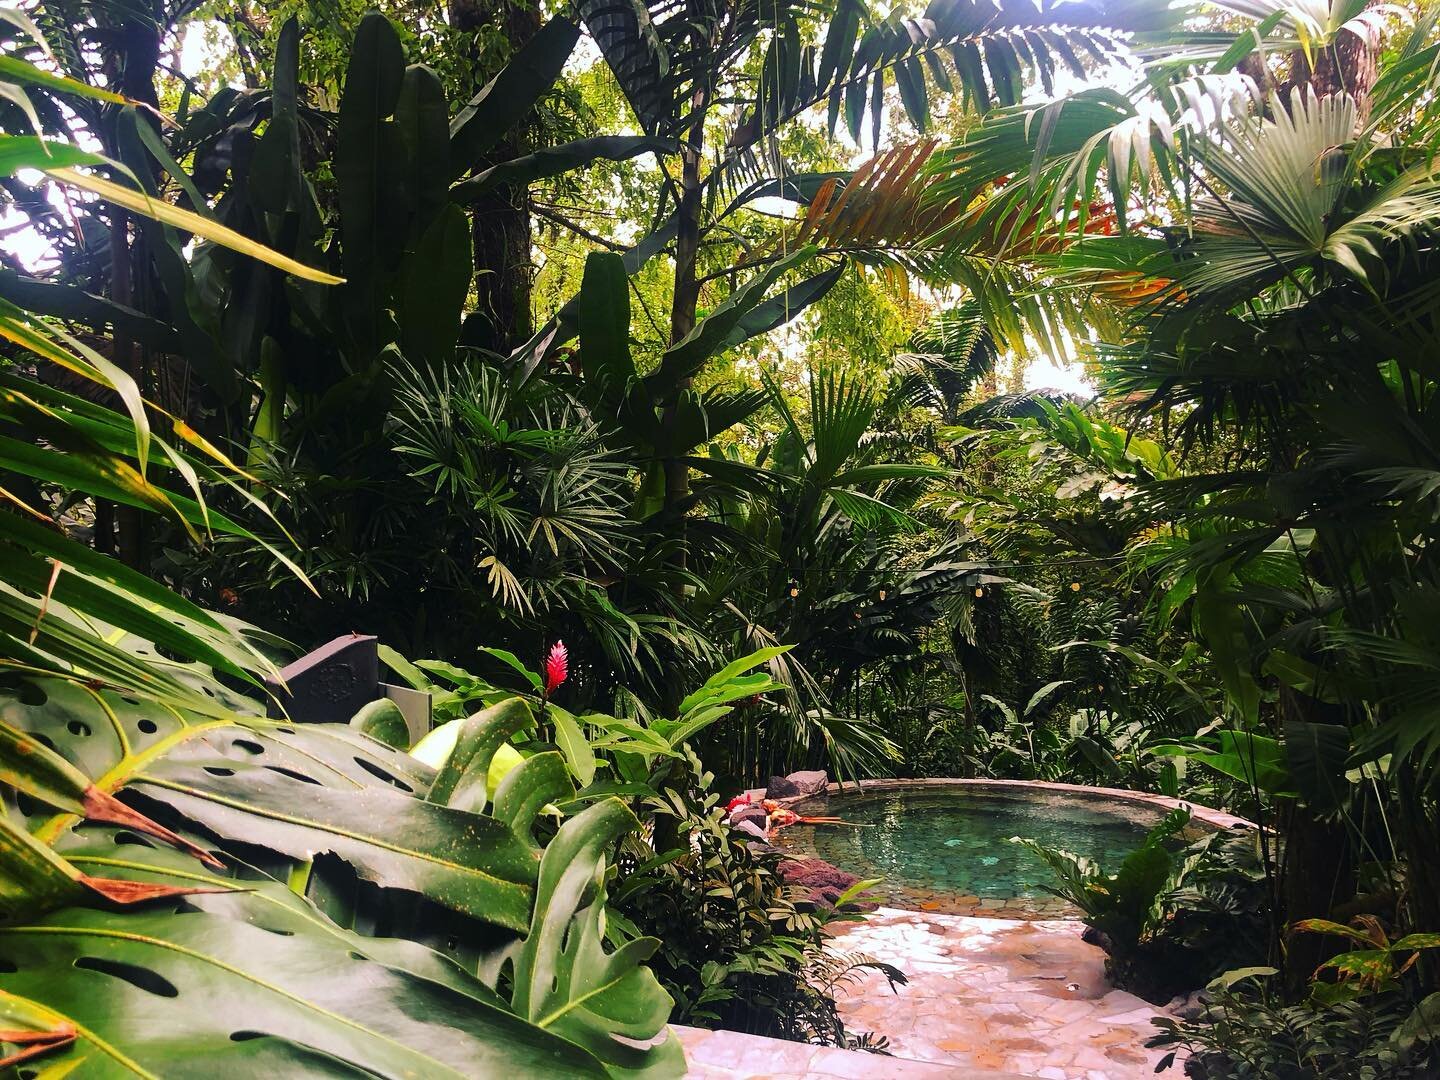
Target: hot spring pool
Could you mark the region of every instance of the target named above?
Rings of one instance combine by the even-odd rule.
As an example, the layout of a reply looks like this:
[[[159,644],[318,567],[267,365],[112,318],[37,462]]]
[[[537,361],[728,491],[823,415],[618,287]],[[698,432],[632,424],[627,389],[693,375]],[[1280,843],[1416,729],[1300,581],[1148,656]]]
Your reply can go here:
[[[1039,888],[1053,879],[1043,861],[1010,838],[1025,836],[1094,859],[1111,870],[1163,816],[1164,809],[1108,797],[1045,789],[1043,785],[996,786],[938,785],[834,795],[803,804],[799,812],[839,816],[859,827],[797,824],[783,831],[779,845],[788,852],[813,854],[861,878],[883,877],[872,897],[890,906],[962,914],[990,914],[1006,917],[1062,917],[1077,914],[1071,906]]]

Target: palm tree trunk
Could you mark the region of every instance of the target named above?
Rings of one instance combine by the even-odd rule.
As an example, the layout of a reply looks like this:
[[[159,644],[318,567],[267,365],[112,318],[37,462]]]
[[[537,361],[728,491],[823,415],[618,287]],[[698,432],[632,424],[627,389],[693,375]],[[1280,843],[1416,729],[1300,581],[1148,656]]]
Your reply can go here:
[[[532,286],[531,213],[528,187],[505,185],[482,196],[472,207],[472,242],[474,257],[477,310],[465,320],[462,343],[508,354],[533,333],[531,304]],[[451,27],[469,32],[497,24],[509,46],[510,56],[525,45],[541,27],[539,7],[509,0],[449,0],[448,11]],[[520,127],[507,134],[488,156],[487,165],[523,155],[529,140]],[[478,51],[473,58],[478,67],[481,60]]]
[[[703,119],[694,124],[691,135],[682,149],[682,169],[679,204],[677,208],[676,266],[671,315],[670,341],[673,345],[684,339],[696,326],[699,292],[697,269],[702,209],[700,168],[703,149]],[[665,461],[666,486],[665,503],[667,509],[675,507],[689,495],[689,469],[683,461],[672,459]],[[675,424],[679,396],[691,386],[691,379],[680,383],[662,409],[662,424],[667,431]],[[703,91],[696,91],[693,114],[703,114],[705,98]]]
[[[128,99],[159,109],[155,78],[159,63],[161,29],[167,24],[163,18],[147,18],[143,7],[125,12],[119,20],[103,59],[107,80]],[[110,298],[118,303],[137,307],[137,294],[142,297],[150,267],[142,244],[131,245],[128,213],[112,206],[110,221]],[[116,554],[123,561],[141,572],[148,570],[150,539],[149,517],[134,507],[119,505],[115,509],[117,525]],[[132,377],[145,395],[151,392],[145,354],[117,328],[112,349],[115,362]],[[106,153],[117,160],[122,157],[113,125],[107,123],[101,137]],[[149,116],[141,116],[139,123],[151,122]]]
[[[1337,939],[1315,933],[1296,933],[1288,929],[1302,919],[1329,918],[1337,904],[1350,898],[1354,891],[1353,843],[1343,820],[1332,814],[1321,816],[1296,801],[1286,800],[1276,813],[1283,846],[1279,887],[1285,954],[1284,975],[1287,991],[1295,1000],[1303,996],[1315,969],[1342,948]],[[1279,706],[1281,719],[1318,723],[1335,722],[1335,708],[1289,687],[1281,687]]]

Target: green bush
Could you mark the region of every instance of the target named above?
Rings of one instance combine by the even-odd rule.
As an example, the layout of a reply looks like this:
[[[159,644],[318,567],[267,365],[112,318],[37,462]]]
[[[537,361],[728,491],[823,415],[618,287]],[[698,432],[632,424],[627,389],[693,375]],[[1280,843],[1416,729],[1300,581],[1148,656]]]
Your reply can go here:
[[[1091,860],[1023,838],[1014,839],[1039,855],[1055,874],[1056,884],[1046,890],[1080,908],[1093,938],[1107,953],[1106,970],[1112,982],[1157,1003],[1198,988],[1225,971],[1264,961],[1268,927],[1264,876],[1249,840],[1217,832],[1178,849],[1176,839],[1190,822],[1189,810],[1177,809],[1168,814],[1111,874]]]
[[[1413,1007],[1398,993],[1322,1006],[1311,1002],[1286,1006],[1263,991],[1223,990],[1194,1021],[1160,1018],[1154,1021],[1161,1030],[1147,1045],[1171,1050],[1161,1064],[1170,1065],[1182,1051],[1189,1055],[1185,1071],[1195,1080],[1423,1080],[1440,1074],[1440,1045],[1435,1038],[1440,1011],[1440,995]]]
[[[777,872],[782,857],[772,849],[749,843],[726,824],[713,777],[689,752],[658,780],[656,792],[643,799],[642,816],[653,828],[622,841],[616,861],[619,880],[614,892],[614,915],[634,936],[659,937],[663,942],[651,965],[676,1002],[674,1020],[808,1042],[876,1048],[877,1039],[847,1032],[833,1000],[836,985],[862,968],[882,970],[893,984],[906,981],[899,970],[865,955],[836,955],[825,951],[825,926],[857,916],[808,902],[806,889],[785,885]]]

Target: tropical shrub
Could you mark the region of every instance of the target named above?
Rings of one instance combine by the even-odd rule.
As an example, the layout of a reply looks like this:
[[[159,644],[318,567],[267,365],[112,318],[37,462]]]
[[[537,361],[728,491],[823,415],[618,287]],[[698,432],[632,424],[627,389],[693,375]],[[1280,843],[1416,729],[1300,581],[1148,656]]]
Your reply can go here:
[[[0,677],[0,1043],[0,1061],[109,1075],[158,1074],[220,1060],[291,1074],[395,1070],[435,1076],[514,1068],[527,1075],[607,1075],[607,1069],[683,1070],[673,1039],[643,1050],[612,1036],[653,1037],[663,1029],[671,1001],[641,963],[653,940],[609,952],[602,941],[606,846],[638,821],[614,798],[586,806],[541,840],[534,834],[535,808],[510,794],[487,815],[453,806],[438,793],[458,785],[457,769],[437,772],[349,727],[301,726],[265,718],[261,675],[273,675],[281,641],[208,611],[64,533],[70,508],[88,497],[161,514],[190,536],[254,534],[204,501],[205,485],[232,492],[238,504],[263,512],[250,476],[184,422],[143,397],[133,378],[96,351],[12,305],[6,310],[6,336],[29,352],[5,377],[6,485],[14,511],[4,512],[4,670]],[[194,213],[76,173],[105,199],[320,281],[330,280]],[[24,369],[54,364],[117,395],[123,414],[46,384]],[[109,163],[20,139],[18,164]],[[526,789],[556,800],[572,789],[565,773],[527,768]],[[157,419],[179,440],[173,448],[151,431]],[[36,75],[31,82],[70,93],[69,83]],[[237,1002],[238,1011],[210,1008],[217,999]]]
[[[783,857],[772,849],[757,846],[728,826],[713,777],[690,752],[662,775],[653,794],[644,797],[642,814],[654,829],[649,839],[633,835],[621,841],[617,864],[621,878],[612,902],[633,932],[659,938],[664,944],[651,960],[658,976],[676,999],[676,1020],[796,1040],[843,1046],[875,1046],[873,1037],[848,1033],[833,1000],[837,986],[865,969],[879,969],[895,984],[906,978],[891,966],[863,955],[836,954],[826,949],[826,926],[858,917],[847,911],[848,896],[834,907],[809,903],[806,889],[785,885],[777,869]]]
[[[559,648],[542,672],[533,671],[510,652],[488,650],[502,668],[517,677],[537,707],[535,730],[517,720],[504,734],[527,762],[562,757],[580,789],[559,811],[614,795],[624,797],[645,826],[618,838],[611,851],[615,878],[606,915],[607,938],[616,943],[662,942],[650,961],[656,976],[674,1000],[672,1019],[805,1041],[875,1046],[874,1038],[847,1033],[834,1002],[835,987],[861,970],[874,967],[901,983],[905,976],[868,956],[834,956],[825,949],[825,927],[854,917],[845,904],[818,908],[806,899],[806,890],[785,885],[777,872],[779,853],[753,847],[727,825],[714,778],[688,744],[708,728],[728,718],[751,697],[777,689],[772,677],[760,669],[783,650],[763,650],[727,665],[681,702],[675,720],[628,718],[590,711],[577,716],[557,702],[576,695]],[[521,698],[451,664],[424,660],[411,665],[387,649],[386,660],[411,685],[434,695],[437,719],[446,720],[415,752],[427,757],[426,745],[449,730],[464,730],[466,709],[490,701],[487,712],[514,708]],[[478,759],[469,770],[483,771]]]
[[[1251,840],[1215,833],[1181,847],[1176,839],[1191,821],[1189,811],[1182,808],[1169,813],[1111,873],[1091,860],[1023,838],[1014,839],[1040,856],[1055,874],[1055,883],[1045,889],[1079,908],[1095,942],[1107,952],[1106,971],[1112,981],[1158,1003],[1200,987],[1222,972],[1265,960],[1268,936],[1268,888]]]
[[[588,801],[558,826],[536,820],[543,806],[572,799],[574,787],[559,753],[530,757],[486,800],[484,778],[504,734],[532,722],[524,701],[505,700],[467,720],[455,751],[438,771],[349,727],[266,720],[192,664],[184,696],[146,699],[85,678],[13,675],[0,718],[5,748],[7,885],[0,948],[6,967],[8,1029],[34,1030],[47,1053],[124,1062],[164,1074],[180,1024],[188,1055],[220,1055],[242,1042],[246,1054],[285,1070],[311,1071],[336,1060],[361,1069],[408,1068],[435,1074],[507,1068],[548,1075],[588,1075],[644,1067],[678,1075],[681,1055],[673,1041],[642,1051],[613,1035],[647,1039],[663,1030],[672,1001],[641,963],[658,942],[639,938],[612,952],[603,941],[607,849],[639,822],[618,798]],[[206,994],[253,1002],[249,1016],[204,1009],[150,1023],[150,1011]],[[437,1038],[423,999],[446,1017],[444,1038]],[[350,984],[387,989],[355,996]]]
[[[1415,1004],[1396,993],[1288,1005],[1273,984],[1274,968],[1238,970],[1218,981],[1209,1000],[1195,1019],[1156,1018],[1159,1031],[1146,1045],[1170,1050],[1160,1066],[1169,1066],[1183,1055],[1186,1073],[1197,1080],[1414,1080],[1435,1075],[1440,1066],[1440,1041],[1436,1037],[1436,1014],[1440,998],[1432,995]]]

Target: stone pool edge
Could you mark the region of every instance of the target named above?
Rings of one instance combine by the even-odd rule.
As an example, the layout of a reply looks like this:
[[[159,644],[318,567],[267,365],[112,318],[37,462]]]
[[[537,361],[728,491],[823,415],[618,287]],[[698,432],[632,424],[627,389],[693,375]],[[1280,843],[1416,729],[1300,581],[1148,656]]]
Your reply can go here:
[[[1036,790],[1083,796],[1097,796],[1161,809],[1167,811],[1183,807],[1190,811],[1194,820],[1207,824],[1218,830],[1258,830],[1258,825],[1246,819],[1187,800],[1131,790],[1035,780],[963,778],[893,778],[856,781],[847,784],[829,783],[825,796],[861,792],[946,787],[959,787],[977,789],[1013,789]],[[779,800],[785,803],[797,804],[821,796],[817,794]]]

